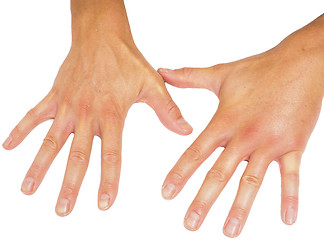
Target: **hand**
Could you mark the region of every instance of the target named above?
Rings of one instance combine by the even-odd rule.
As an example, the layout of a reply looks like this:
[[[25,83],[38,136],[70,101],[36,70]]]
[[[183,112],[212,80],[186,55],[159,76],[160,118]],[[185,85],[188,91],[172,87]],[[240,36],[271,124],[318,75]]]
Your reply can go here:
[[[68,215],[74,207],[80,187],[88,166],[93,138],[98,135],[102,140],[101,179],[98,198],[98,205],[101,210],[106,210],[112,205],[116,198],[118,186],[121,162],[122,129],[127,112],[133,103],[144,102],[153,108],[161,121],[165,126],[176,133],[186,135],[193,130],[183,118],[178,108],[171,98],[160,75],[154,70],[144,58],[136,47],[127,28],[127,18],[116,19],[112,26],[105,25],[106,21],[100,17],[100,13],[96,12],[95,19],[90,11],[95,10],[91,2],[88,7],[79,5],[88,1],[77,1],[72,4],[72,39],[72,47],[66,59],[60,69],[50,92],[38,105],[31,110],[12,131],[3,146],[7,149],[13,149],[40,123],[49,119],[55,119],[33,163],[27,173],[21,188],[22,192],[26,194],[33,194],[39,186],[52,162],[66,141],[70,134],[75,133],[70,153],[63,183],[56,206],[56,213],[61,216]],[[123,4],[119,1],[107,1],[115,4],[108,9],[113,12],[109,16],[116,12],[117,17],[127,15],[119,9],[123,9]],[[113,32],[117,29],[126,29],[120,33]]]
[[[300,160],[320,112],[323,95],[324,58],[323,33],[324,18],[322,17],[290,36],[276,47],[262,54],[235,62],[200,69],[186,68],[176,70],[162,69],[158,71],[167,83],[182,88],[205,88],[214,92],[219,97],[219,105],[217,111],[206,128],[188,149],[184,153],[165,179],[162,189],[164,199],[172,199],[178,194],[201,163],[207,159],[216,148],[221,147],[225,148],[207,175],[199,191],[187,212],[184,222],[185,227],[190,230],[196,230],[200,227],[208,212],[241,161],[247,160],[248,164],[240,182],[237,194],[224,226],[224,234],[231,238],[239,235],[246,221],[256,195],[260,187],[268,166],[273,161],[277,161],[280,165],[282,180],[282,197],[281,216],[284,223],[292,224],[296,221],[298,205],[298,192]]]

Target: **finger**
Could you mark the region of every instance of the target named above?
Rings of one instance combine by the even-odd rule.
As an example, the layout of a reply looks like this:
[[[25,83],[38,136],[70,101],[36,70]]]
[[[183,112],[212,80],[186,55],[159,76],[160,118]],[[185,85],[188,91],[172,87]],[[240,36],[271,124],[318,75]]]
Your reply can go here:
[[[122,136],[123,122],[116,122],[114,123],[106,123],[103,129],[101,136],[102,140],[101,155],[101,180],[98,195],[98,206],[100,210],[107,210],[114,202],[117,196],[119,180],[121,168],[121,156],[122,140]]]
[[[158,69],[158,72],[163,78],[166,82],[174,86],[182,88],[205,88],[214,91],[217,89],[214,87],[219,87],[227,72],[227,64],[220,64],[211,67],[205,68],[183,68],[174,70],[162,68]]]
[[[188,180],[192,175],[205,160],[214,152],[216,148],[225,145],[227,142],[227,134],[225,130],[226,128],[222,125],[221,121],[215,121],[219,124],[216,126],[211,123],[216,122],[212,120],[211,121],[206,128],[198,137],[190,147],[186,150],[172,169],[167,176],[163,184],[162,191],[162,196],[166,199],[171,199],[175,197],[182,189]]]
[[[233,174],[243,157],[238,151],[229,149],[225,149],[219,157],[215,164],[207,174],[205,179],[197,195],[188,210],[184,220],[184,224],[187,229],[193,231],[198,229],[201,225],[210,209]]]
[[[69,156],[66,170],[62,186],[58,199],[56,207],[56,213],[60,216],[65,216],[69,214],[72,210],[75,204],[77,197],[79,191],[88,166],[91,150],[92,145],[93,137],[90,126],[76,127],[75,135],[72,143],[71,150]]]
[[[61,149],[72,131],[72,129],[69,125],[67,121],[57,117],[44,140],[42,145],[34,161],[28,171],[23,182],[21,187],[21,191],[26,194],[33,194],[37,189],[41,183],[47,171],[52,163],[54,159]]]
[[[250,158],[248,165],[241,179],[238,191],[235,199],[224,226],[223,230],[225,235],[229,237],[237,237],[240,233],[246,221],[251,208],[255,198],[263,180],[265,174],[268,166],[270,162],[267,158],[259,157],[256,154]]]
[[[51,100],[51,97],[47,96],[39,103],[35,107],[28,111],[24,117],[18,124],[11,132],[8,137],[3,144],[3,147],[8,150],[12,149],[19,145],[30,132],[38,125],[43,122],[47,120],[55,117],[56,111],[56,106],[55,102]]]
[[[192,131],[192,127],[188,123],[183,117],[178,107],[174,102],[171,97],[164,85],[158,90],[160,91],[155,91],[148,94],[147,100],[147,104],[153,108],[163,125],[173,132],[183,135],[189,135]]]
[[[279,161],[281,173],[282,198],[281,203],[281,217],[283,222],[291,226],[295,222],[297,218],[298,204],[299,178],[299,173],[300,163],[302,152],[291,152],[284,155]]]

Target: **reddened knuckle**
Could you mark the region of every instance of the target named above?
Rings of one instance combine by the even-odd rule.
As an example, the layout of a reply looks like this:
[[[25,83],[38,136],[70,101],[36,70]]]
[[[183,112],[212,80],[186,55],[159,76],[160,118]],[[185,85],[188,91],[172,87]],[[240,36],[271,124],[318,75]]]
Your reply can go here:
[[[300,156],[302,154],[303,150],[305,147],[307,143],[307,137],[301,136],[295,136],[291,138],[290,138],[288,142],[289,143],[288,147],[292,149],[296,149],[295,152],[300,152]]]
[[[192,145],[185,151],[184,156],[185,157],[189,159],[189,160],[196,161],[201,161],[202,158],[201,153],[201,152],[198,146],[194,145]]]
[[[250,185],[255,187],[258,188],[261,186],[262,181],[259,177],[251,175],[244,175],[241,179],[241,181],[242,183]]]
[[[75,150],[71,152],[70,156],[70,160],[78,164],[88,164],[89,160],[88,156],[84,152]]]
[[[223,182],[225,182],[227,179],[227,177],[225,173],[224,174],[224,170],[217,168],[209,170],[206,176],[206,179],[208,179],[212,181]]]
[[[283,139],[283,136],[279,135],[281,134],[274,133],[270,135],[269,140],[269,144],[271,145],[275,145],[275,146],[281,143]]]
[[[110,150],[112,151],[105,152],[102,157],[103,162],[108,164],[112,163],[116,163],[120,161],[120,154],[116,151]]]
[[[48,150],[56,151],[58,147],[57,141],[53,136],[49,135],[48,136],[47,135],[43,141],[43,146]]]

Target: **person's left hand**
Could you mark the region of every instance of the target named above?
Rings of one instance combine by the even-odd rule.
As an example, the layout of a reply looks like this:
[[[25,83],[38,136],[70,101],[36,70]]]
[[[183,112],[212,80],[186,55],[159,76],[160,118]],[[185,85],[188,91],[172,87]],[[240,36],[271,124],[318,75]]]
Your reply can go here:
[[[187,212],[184,223],[186,228],[190,230],[197,230],[204,220],[209,210],[231,177],[240,162],[248,159],[248,165],[241,179],[240,185],[234,202],[224,226],[224,233],[231,238],[239,235],[246,221],[256,195],[260,187],[268,166],[273,161],[277,161],[280,166],[282,178],[282,208],[281,212],[282,220],[287,224],[292,224],[296,221],[298,204],[298,192],[300,159],[310,135],[316,123],[321,107],[323,95],[324,57],[323,45],[320,38],[318,26],[324,26],[324,21],[322,17],[305,28],[293,34],[276,47],[262,54],[235,62],[217,65],[209,68],[195,69],[186,68],[176,70],[160,69],[159,72],[167,83],[182,88],[205,88],[214,92],[220,100],[217,111],[207,127],[185,152],[167,176],[162,188],[163,198],[172,199],[179,193],[193,173],[219,146],[225,149],[207,175],[202,186]]]

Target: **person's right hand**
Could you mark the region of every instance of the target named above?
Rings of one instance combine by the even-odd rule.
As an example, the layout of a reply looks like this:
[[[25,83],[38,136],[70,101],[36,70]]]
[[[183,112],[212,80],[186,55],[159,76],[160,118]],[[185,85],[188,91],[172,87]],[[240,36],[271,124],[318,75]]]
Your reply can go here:
[[[184,222],[187,229],[196,230],[200,227],[208,212],[241,161],[247,160],[248,164],[242,177],[237,194],[224,226],[224,233],[230,237],[237,237],[242,230],[268,167],[272,161],[277,161],[280,165],[282,180],[282,203],[281,212],[282,220],[287,224],[292,224],[296,221],[298,205],[299,168],[301,156],[304,151],[309,137],[316,123],[321,107],[324,89],[324,15],[306,27],[291,35],[276,47],[264,53],[234,62],[201,69],[187,68],[175,70],[162,69],[158,70],[167,83],[183,88],[205,88],[214,92],[219,97],[219,105],[216,113],[206,128],[194,142],[185,152],[167,176],[162,188],[162,193],[165,199],[172,199],[179,193],[196,169],[219,147],[225,148],[206,177],[199,191],[187,212]]]
[[[30,110],[27,114],[13,130],[3,145],[8,150],[16,147],[37,125],[46,120],[55,118],[53,123],[33,163],[27,173],[21,188],[22,192],[26,194],[33,194],[39,186],[52,162],[66,141],[70,134],[75,133],[69,156],[63,184],[58,199],[56,207],[56,213],[61,216],[68,215],[74,207],[80,187],[88,166],[93,138],[95,135],[102,138],[101,180],[98,198],[98,205],[101,210],[106,210],[112,205],[116,198],[118,186],[121,162],[121,149],[123,125],[128,111],[132,104],[138,102],[145,102],[153,108],[161,121],[167,128],[179,134],[187,135],[191,133],[192,129],[182,116],[178,108],[170,96],[161,77],[144,58],[135,45],[132,39],[122,1],[98,1],[94,4],[86,0],[79,0],[72,3],[72,10],[73,22],[72,26],[73,40],[71,49],[66,59],[60,69],[50,92],[37,106]],[[109,2],[112,6],[95,5],[100,3],[105,4]],[[107,15],[111,18],[116,15],[114,19],[105,19]],[[108,8],[108,12],[100,13]]]

